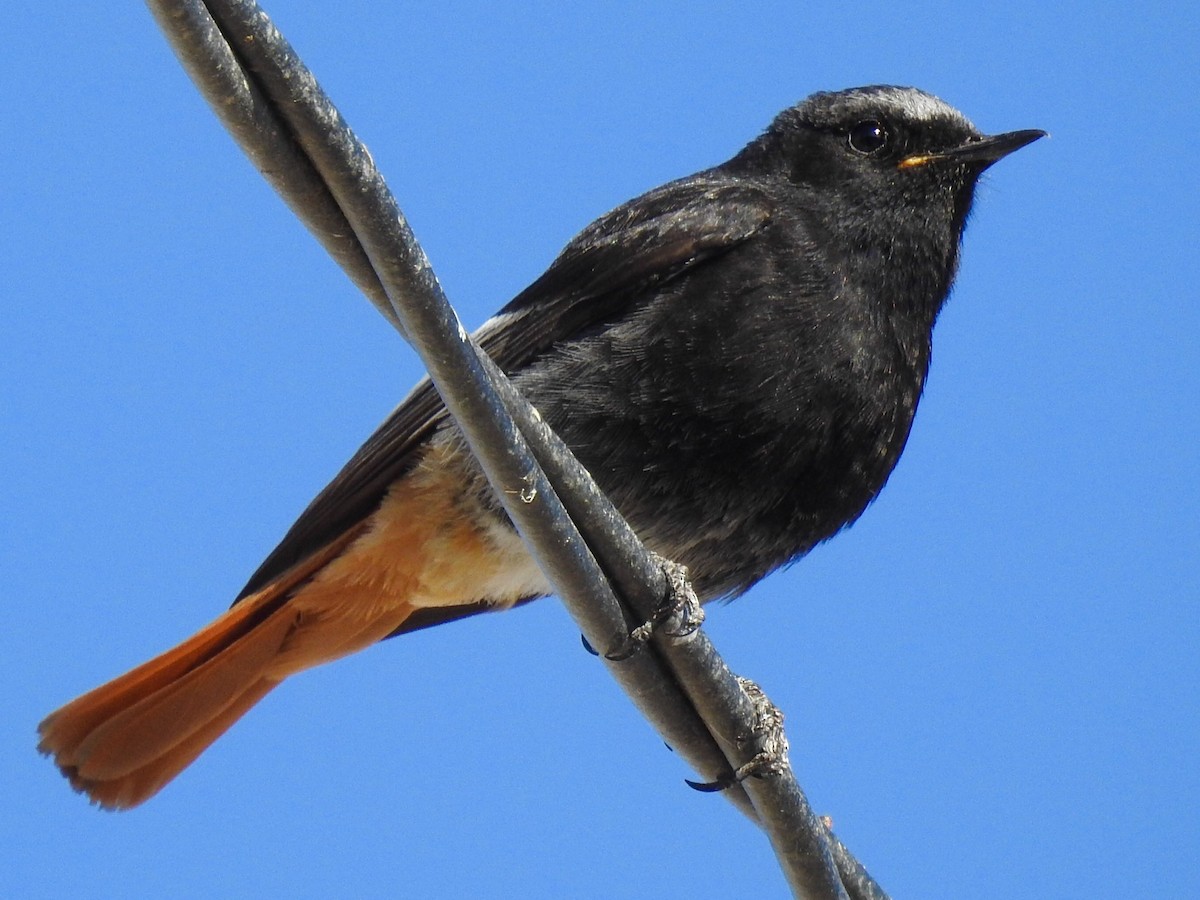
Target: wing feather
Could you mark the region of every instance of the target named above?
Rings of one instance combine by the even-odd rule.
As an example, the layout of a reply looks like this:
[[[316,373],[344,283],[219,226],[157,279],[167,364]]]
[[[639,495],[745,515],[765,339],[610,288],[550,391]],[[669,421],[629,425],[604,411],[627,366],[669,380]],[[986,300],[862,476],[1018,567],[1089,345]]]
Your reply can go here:
[[[712,171],[663,186],[602,216],[571,241],[547,271],[474,333],[480,345],[506,373],[521,368],[559,342],[618,317],[652,293],[654,288],[716,257],[753,236],[769,218],[772,204],[754,185]],[[323,491],[316,497],[250,579],[237,601],[255,592],[374,512],[390,484],[414,465],[426,440],[448,416],[432,383],[426,377],[386,419]]]

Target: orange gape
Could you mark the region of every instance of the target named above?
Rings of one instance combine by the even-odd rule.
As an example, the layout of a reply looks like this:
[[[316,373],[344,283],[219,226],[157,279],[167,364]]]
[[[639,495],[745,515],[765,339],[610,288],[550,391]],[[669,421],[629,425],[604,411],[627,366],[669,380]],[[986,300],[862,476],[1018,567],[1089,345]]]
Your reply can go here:
[[[50,754],[74,787],[105,808],[122,809],[142,803],[175,777],[252,706],[289,675],[361,650],[398,630],[416,609],[486,600],[503,607],[540,591],[538,575],[514,535],[487,531],[475,509],[462,509],[463,472],[451,451],[435,445],[411,474],[395,482],[375,513],[174,648],[58,709],[40,724],[40,751]]]

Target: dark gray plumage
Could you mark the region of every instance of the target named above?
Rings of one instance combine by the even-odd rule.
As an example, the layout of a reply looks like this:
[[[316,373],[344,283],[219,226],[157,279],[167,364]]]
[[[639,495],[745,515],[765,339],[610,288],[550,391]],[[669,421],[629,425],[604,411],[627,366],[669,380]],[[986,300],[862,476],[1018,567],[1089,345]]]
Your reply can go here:
[[[1043,135],[1035,130],[984,138],[960,112],[918,89],[875,86],[813,96],[780,114],[764,133],[727,163],[649,192],[600,218],[571,241],[547,272],[480,329],[477,338],[572,448],[651,547],[689,566],[702,598],[735,595],[855,520],[883,487],[906,442],[929,365],[932,329],[955,275],[960,241],[978,177],[993,161]],[[430,436],[450,426],[435,392],[425,381],[388,419],[314,502],[246,585],[244,597],[373,512],[391,482],[403,475]],[[427,624],[457,616],[442,609]],[[458,615],[482,608],[471,602]]]

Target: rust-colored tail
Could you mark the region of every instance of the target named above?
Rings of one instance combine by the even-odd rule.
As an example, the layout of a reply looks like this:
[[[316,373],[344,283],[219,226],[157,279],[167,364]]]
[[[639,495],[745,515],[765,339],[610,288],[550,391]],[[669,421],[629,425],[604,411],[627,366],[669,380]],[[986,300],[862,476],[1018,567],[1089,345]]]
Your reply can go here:
[[[145,801],[180,772],[278,682],[262,677],[267,665],[279,651],[296,621],[286,602],[271,610],[268,597],[253,597],[240,604],[173,649],[74,700],[46,718],[39,727],[41,752],[51,754],[72,785],[105,808],[128,808]]]
[[[322,587],[308,580],[355,537],[349,535],[255,595],[248,596],[216,620],[174,648],[63,706],[39,724],[40,751],[51,756],[73,786],[105,809],[126,809],[144,802],[178,774],[287,675],[373,644],[403,622],[412,609],[403,603],[392,606],[386,615],[368,622],[336,614],[314,615],[307,598]]]
[[[514,535],[506,545],[461,510],[462,476],[452,461],[434,459],[392,486],[378,511],[256,592],[177,647],[65,705],[41,722],[39,750],[51,756],[73,785],[103,807],[122,810],[144,802],[178,774],[271,689],[292,673],[354,653],[392,634],[447,621],[490,608],[502,608],[543,593],[541,576]]]

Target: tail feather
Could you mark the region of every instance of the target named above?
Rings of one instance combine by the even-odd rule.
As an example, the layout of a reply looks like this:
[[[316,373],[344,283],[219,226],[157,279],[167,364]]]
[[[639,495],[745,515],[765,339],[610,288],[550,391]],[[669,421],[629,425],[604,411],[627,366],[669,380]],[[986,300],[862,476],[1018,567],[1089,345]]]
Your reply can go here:
[[[155,692],[110,717],[89,733],[72,754],[71,763],[82,778],[104,781],[122,777],[163,756],[218,717],[261,678],[265,667],[276,655],[295,623],[295,613],[285,606],[275,612],[264,622],[234,641],[207,660]]]
[[[179,772],[279,681],[261,678],[264,668],[273,660],[294,625],[295,616],[275,591],[242,602],[183,643],[142,665],[80,697],[48,716],[39,726],[39,751],[52,756],[72,785],[106,808],[126,808],[146,800]]]
[[[128,809],[140,804],[154,795],[192,763],[198,756],[280,682],[263,679],[242,693],[236,700],[219,714],[161,756],[140,768],[113,779],[103,780],[81,774],[74,766],[63,770],[73,788],[88,795],[93,802],[104,808],[113,810]]]
[[[75,766],[81,762],[80,752],[90,734],[114,716],[158,692],[249,631],[262,612],[258,604],[248,602],[237,605],[183,643],[70,702],[45,718],[39,726],[40,752],[54,755],[59,766]]]
[[[249,596],[178,646],[72,701],[47,717],[39,726],[39,751],[51,756],[74,787],[105,808],[127,808],[142,803],[173,778],[290,672],[279,668],[278,658],[297,629],[300,615],[291,602],[292,594],[362,532],[355,528],[259,592]]]
[[[141,804],[169,782],[270,690],[290,674],[348,655],[403,630],[414,615],[425,625],[509,604],[540,591],[541,577],[515,538],[501,544],[457,507],[462,487],[457,468],[434,461],[392,488],[377,513],[343,532],[173,649],[65,705],[41,722],[39,749],[53,759],[74,787],[105,808],[122,809]],[[426,612],[444,606],[453,610],[448,614]]]

